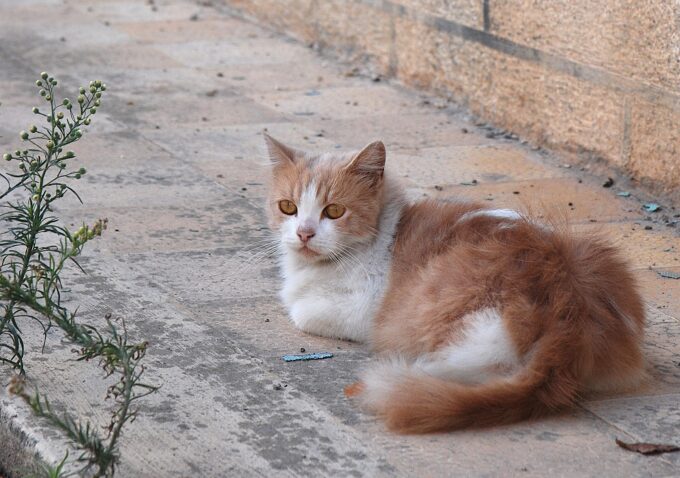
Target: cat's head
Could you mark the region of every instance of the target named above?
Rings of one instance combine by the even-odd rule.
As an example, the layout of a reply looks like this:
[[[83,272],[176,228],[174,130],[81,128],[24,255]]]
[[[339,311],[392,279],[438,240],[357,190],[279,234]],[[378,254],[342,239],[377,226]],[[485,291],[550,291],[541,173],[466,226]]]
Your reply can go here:
[[[279,235],[284,251],[308,262],[333,260],[345,253],[353,253],[363,244],[372,241],[377,232],[379,216],[383,203],[385,148],[382,142],[371,143],[357,153],[311,155],[287,146],[265,134],[272,170],[272,181],[269,189],[268,210],[271,228]]]

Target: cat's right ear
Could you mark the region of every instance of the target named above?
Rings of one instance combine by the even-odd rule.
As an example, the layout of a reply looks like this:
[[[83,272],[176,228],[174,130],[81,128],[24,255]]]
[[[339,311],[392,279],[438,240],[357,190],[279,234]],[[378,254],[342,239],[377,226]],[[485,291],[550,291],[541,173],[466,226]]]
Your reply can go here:
[[[278,165],[291,164],[295,163],[296,151],[270,136],[270,135],[264,132],[264,136],[267,146],[270,160],[273,165]]]

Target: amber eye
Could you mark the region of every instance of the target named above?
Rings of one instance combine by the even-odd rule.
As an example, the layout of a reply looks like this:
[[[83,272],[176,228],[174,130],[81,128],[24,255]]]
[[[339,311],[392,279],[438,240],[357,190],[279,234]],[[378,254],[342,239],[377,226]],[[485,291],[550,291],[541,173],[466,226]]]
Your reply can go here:
[[[324,209],[323,213],[327,218],[332,219],[337,219],[343,216],[346,210],[344,206],[337,204],[330,204]]]
[[[293,215],[297,213],[297,208],[295,204],[291,201],[287,200],[282,200],[278,203],[280,211],[284,214],[289,215]]]

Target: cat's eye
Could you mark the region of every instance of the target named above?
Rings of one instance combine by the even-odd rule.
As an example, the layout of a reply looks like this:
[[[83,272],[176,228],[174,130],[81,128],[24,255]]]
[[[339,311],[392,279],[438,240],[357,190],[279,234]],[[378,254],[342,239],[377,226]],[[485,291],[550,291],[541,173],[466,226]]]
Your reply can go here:
[[[297,213],[297,208],[295,204],[291,201],[287,200],[281,200],[278,204],[280,211],[284,214],[289,215],[293,215]]]
[[[343,216],[347,208],[339,204],[331,204],[325,207],[323,212],[324,216],[330,219],[337,219]]]

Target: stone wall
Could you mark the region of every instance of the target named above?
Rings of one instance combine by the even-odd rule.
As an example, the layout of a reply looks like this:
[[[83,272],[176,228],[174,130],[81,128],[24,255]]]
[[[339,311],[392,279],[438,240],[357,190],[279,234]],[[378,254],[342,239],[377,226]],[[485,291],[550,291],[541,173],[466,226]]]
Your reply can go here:
[[[606,165],[621,170],[646,186],[678,198],[680,179],[680,2],[665,0],[225,0],[230,7],[307,42],[350,55],[356,61],[369,62],[380,74],[397,78],[410,85],[447,95],[484,119],[519,134],[538,145],[545,146],[584,161],[604,160]]]

